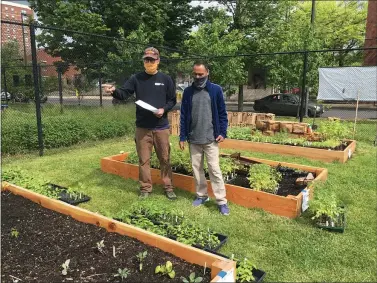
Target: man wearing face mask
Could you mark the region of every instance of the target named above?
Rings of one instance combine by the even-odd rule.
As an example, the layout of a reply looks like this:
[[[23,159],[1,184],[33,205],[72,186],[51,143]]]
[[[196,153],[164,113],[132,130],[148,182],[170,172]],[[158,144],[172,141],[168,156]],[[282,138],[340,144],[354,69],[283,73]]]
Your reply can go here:
[[[229,208],[227,204],[226,191],[219,164],[219,150],[218,143],[222,142],[226,136],[228,122],[224,99],[222,90],[220,86],[210,82],[208,79],[209,70],[205,62],[199,61],[193,65],[193,73],[194,81],[192,85],[184,90],[181,106],[180,121],[180,148],[184,151],[185,143],[188,140],[192,165],[196,188],[196,198],[193,202],[193,206],[197,207],[203,204],[209,200],[208,196],[207,183],[204,171],[204,154],[207,161],[209,174],[213,192],[217,202],[219,210],[222,215],[229,215]]]
[[[122,87],[116,89],[114,86],[105,84],[103,86],[106,94],[110,94],[115,98],[121,100],[126,100],[136,92],[136,100],[141,100],[155,107],[159,110],[155,113],[136,105],[136,130],[135,137],[136,147],[139,159],[139,171],[140,197],[147,198],[152,191],[152,183],[150,169],[150,162],[153,146],[160,162],[161,175],[164,185],[166,195],[168,199],[175,200],[177,195],[173,192],[172,181],[172,173],[170,161],[169,123],[167,117],[167,113],[173,108],[176,103],[176,95],[175,86],[171,78],[167,75],[158,71],[158,67],[160,60],[159,52],[156,48],[150,47],[144,50],[143,58],[145,71],[132,76]]]

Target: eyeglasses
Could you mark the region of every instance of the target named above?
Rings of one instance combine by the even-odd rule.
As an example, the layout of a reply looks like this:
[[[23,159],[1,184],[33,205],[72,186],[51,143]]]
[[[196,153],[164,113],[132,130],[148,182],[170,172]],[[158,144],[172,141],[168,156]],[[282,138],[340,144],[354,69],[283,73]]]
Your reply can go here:
[[[202,77],[206,75],[203,73],[192,73],[193,77]]]
[[[148,62],[155,63],[156,61],[156,59],[150,58],[144,58],[143,61],[147,63]]]

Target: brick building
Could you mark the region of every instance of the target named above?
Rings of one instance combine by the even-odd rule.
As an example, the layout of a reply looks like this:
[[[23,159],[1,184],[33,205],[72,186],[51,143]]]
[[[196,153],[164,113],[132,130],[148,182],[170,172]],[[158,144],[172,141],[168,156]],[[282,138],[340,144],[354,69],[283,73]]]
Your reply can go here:
[[[368,11],[366,27],[365,47],[377,47],[377,1],[373,0],[369,0],[368,3]],[[365,52],[364,61],[364,65],[367,66],[377,66],[377,50],[366,50]]]
[[[31,54],[30,43],[30,34],[29,29],[26,25],[23,29],[21,25],[15,25],[4,23],[6,24],[1,24],[1,42],[4,43],[8,41],[18,41],[20,48],[20,55],[24,50],[23,42],[25,39],[25,46],[26,54]],[[25,5],[14,3],[10,1],[1,1],[1,19],[14,22],[26,22],[29,17],[33,17],[33,11],[29,6]]]

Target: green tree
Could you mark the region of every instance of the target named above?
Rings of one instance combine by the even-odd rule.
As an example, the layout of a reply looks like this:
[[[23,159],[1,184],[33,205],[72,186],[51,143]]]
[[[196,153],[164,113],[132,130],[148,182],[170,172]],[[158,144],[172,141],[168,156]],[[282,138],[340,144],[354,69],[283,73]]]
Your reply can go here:
[[[31,7],[38,13],[38,20],[46,26],[56,26],[60,28],[78,31],[83,31],[96,34],[117,37],[128,38],[133,36],[133,32],[140,30],[142,25],[143,31],[156,36],[148,37],[149,43],[169,45],[174,48],[180,47],[187,38],[191,28],[199,22],[201,14],[201,7],[191,7],[190,0],[174,0],[170,1],[156,0],[115,0],[111,1],[103,0],[60,0],[54,1],[30,0]],[[121,57],[124,53],[114,41],[106,38],[100,39],[96,37],[53,30],[42,29],[42,33],[38,36],[38,40],[51,55],[61,56],[63,60],[74,64],[81,68],[89,63],[97,62],[106,58],[109,52]],[[136,37],[134,41],[140,41]]]
[[[197,53],[207,56],[232,55],[238,54],[243,43],[244,35],[236,29],[229,31],[228,28],[232,20],[231,17],[226,15],[225,10],[218,14],[218,17],[214,17],[213,22],[200,25],[199,29],[191,34],[190,38],[185,43],[186,48],[192,53]],[[211,80],[223,86],[230,84],[239,84],[245,82],[244,63],[242,57],[230,57],[232,58],[213,59],[209,59],[208,62],[210,66],[210,74]],[[190,70],[191,72],[192,62],[185,62],[191,64]],[[186,70],[189,69],[187,65]]]
[[[23,100],[28,100],[34,97],[33,78],[32,70],[31,66],[23,66],[23,58],[17,41],[9,41],[2,44],[1,58],[1,62],[2,72],[6,71],[5,72],[6,76],[6,80],[4,82],[3,76],[1,79],[1,86],[2,90],[5,90],[5,83],[7,91],[12,94],[13,98],[18,97],[23,98]]]

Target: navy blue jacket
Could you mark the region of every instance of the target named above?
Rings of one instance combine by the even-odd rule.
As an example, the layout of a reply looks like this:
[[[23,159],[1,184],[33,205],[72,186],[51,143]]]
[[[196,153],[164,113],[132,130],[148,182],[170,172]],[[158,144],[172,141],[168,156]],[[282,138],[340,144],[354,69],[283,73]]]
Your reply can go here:
[[[227,133],[228,121],[226,109],[223,95],[222,88],[218,85],[207,81],[205,88],[208,92],[211,100],[212,115],[212,119],[214,134],[215,139],[220,135],[225,138]],[[180,141],[184,141],[188,140],[188,137],[191,130],[192,106],[192,100],[194,92],[194,87],[189,85],[184,91],[182,100],[181,104],[180,121]]]

